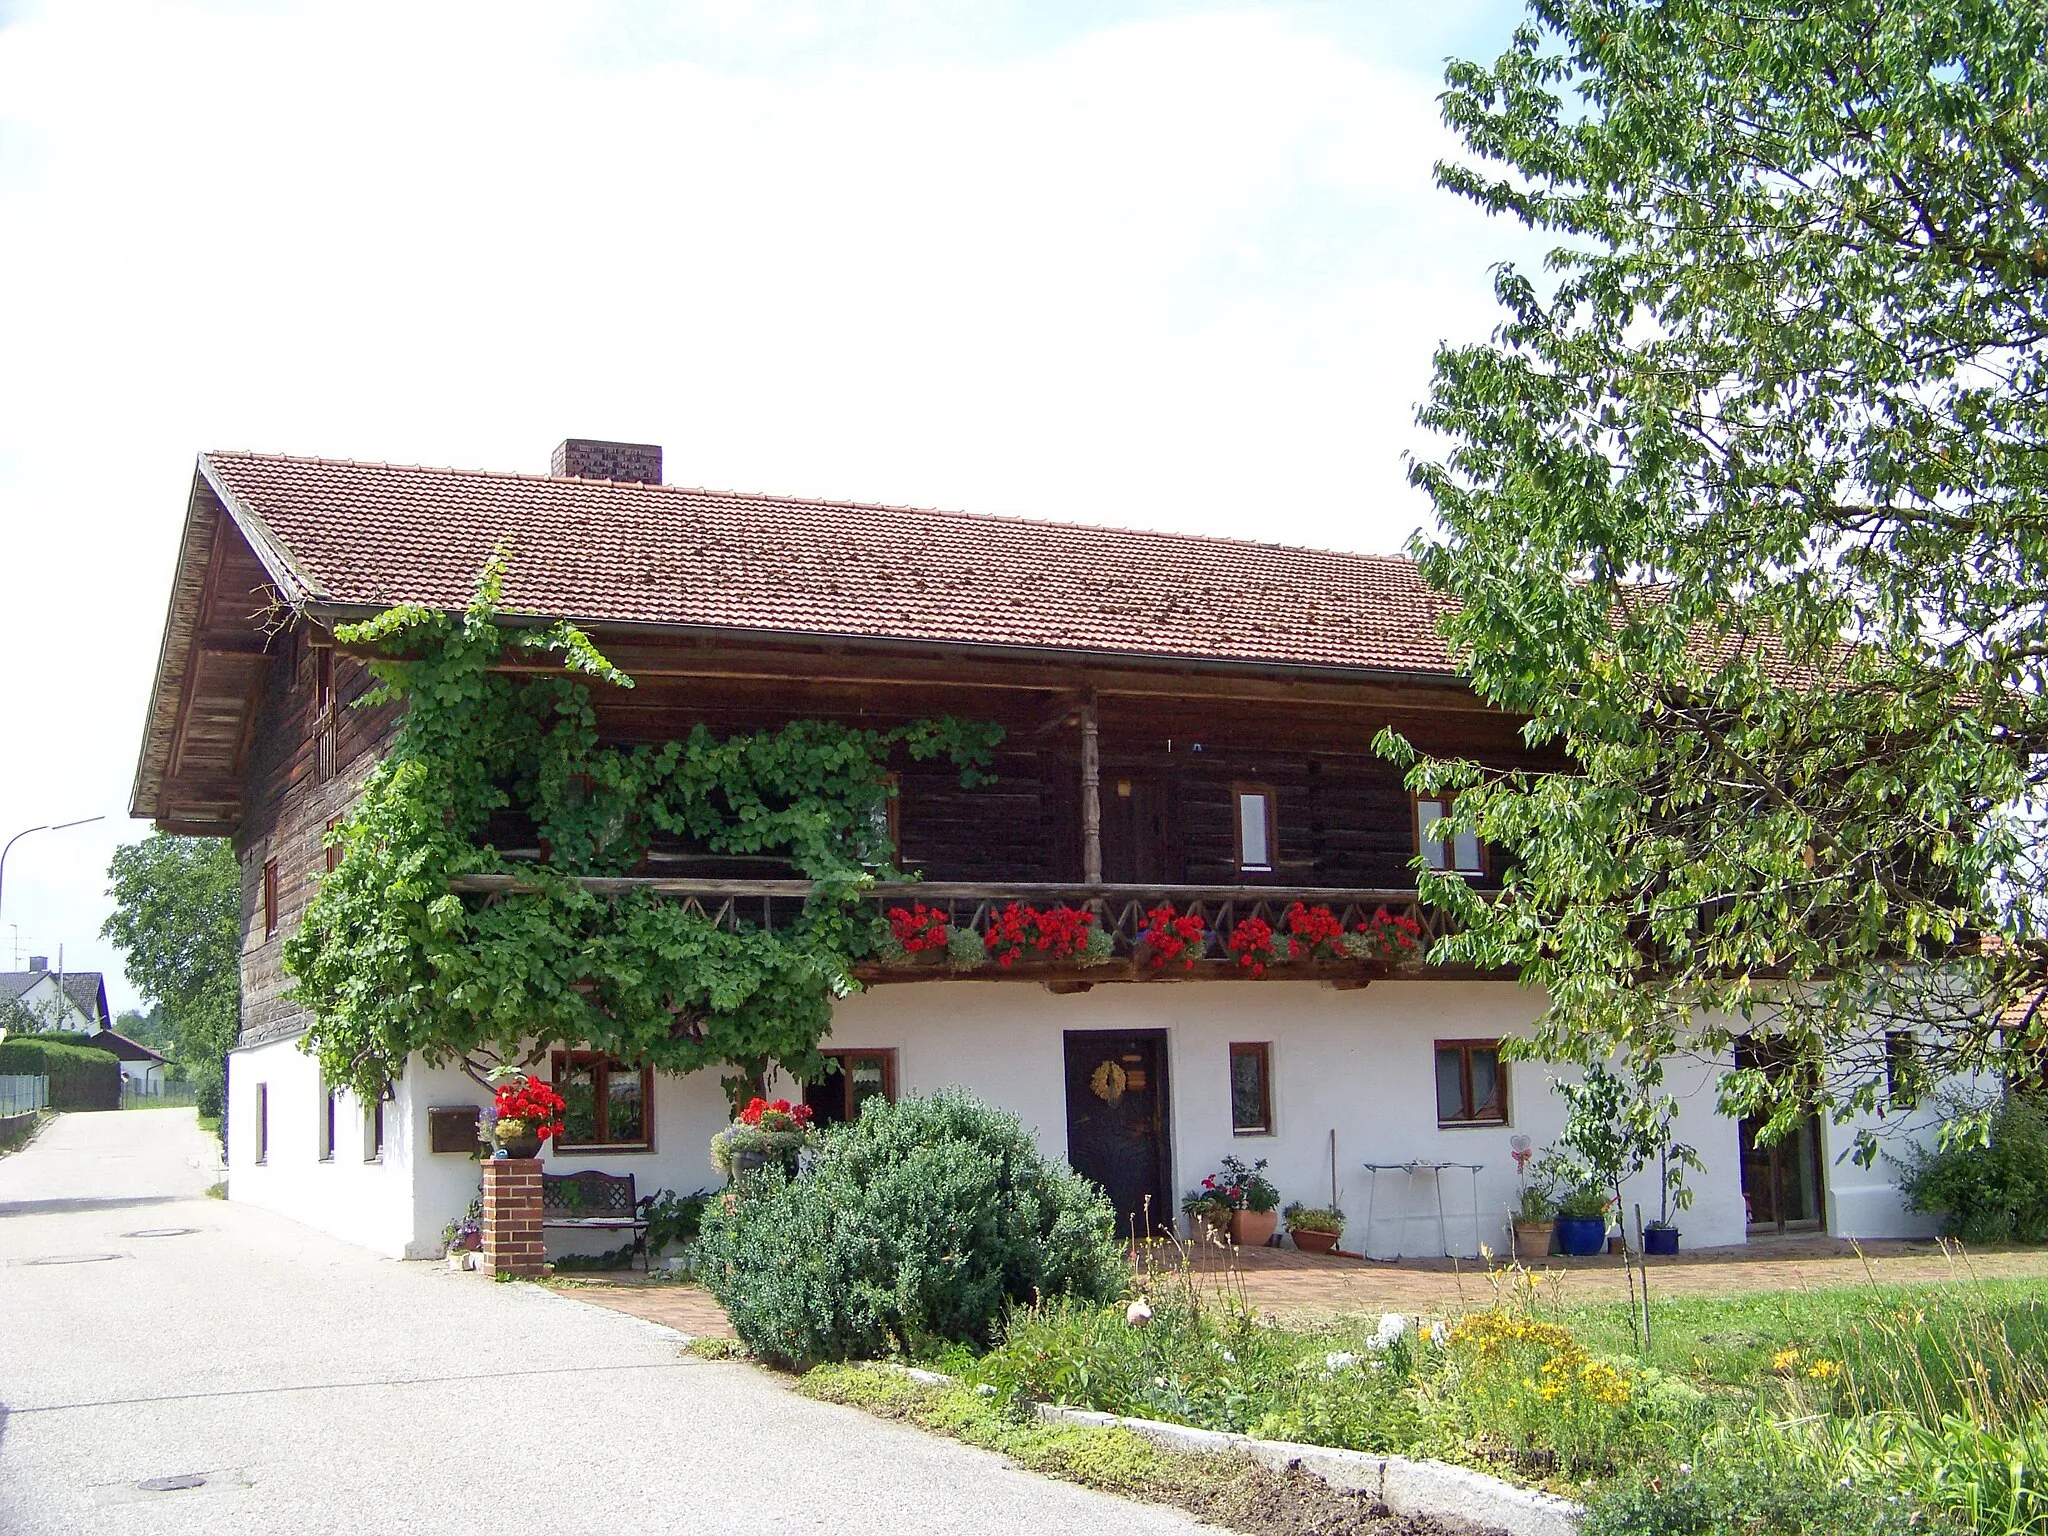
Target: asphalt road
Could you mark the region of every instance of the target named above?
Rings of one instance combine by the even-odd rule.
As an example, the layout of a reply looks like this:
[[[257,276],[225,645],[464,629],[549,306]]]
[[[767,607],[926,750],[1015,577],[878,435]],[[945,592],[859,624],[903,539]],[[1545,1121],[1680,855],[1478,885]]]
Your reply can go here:
[[[0,1531],[15,1536],[67,1533],[538,1533],[631,1536],[650,1532],[1073,1533],[1115,1530],[1128,1536],[1211,1531],[1175,1511],[1130,1504],[1020,1471],[987,1453],[793,1394],[781,1380],[750,1367],[685,1358],[673,1331],[528,1287],[380,1259],[270,1213],[200,1197],[216,1175],[189,1109],[62,1116],[27,1150],[0,1161]],[[151,1490],[160,1478],[195,1486]]]

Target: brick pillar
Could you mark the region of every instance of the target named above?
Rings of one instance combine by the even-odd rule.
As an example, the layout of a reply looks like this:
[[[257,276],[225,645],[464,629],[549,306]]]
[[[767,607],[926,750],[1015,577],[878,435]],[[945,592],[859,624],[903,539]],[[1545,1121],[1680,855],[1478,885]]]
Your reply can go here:
[[[487,1159],[483,1164],[483,1254],[489,1268],[496,1274],[530,1278],[541,1274],[545,1258],[541,1227],[541,1163],[539,1159]]]

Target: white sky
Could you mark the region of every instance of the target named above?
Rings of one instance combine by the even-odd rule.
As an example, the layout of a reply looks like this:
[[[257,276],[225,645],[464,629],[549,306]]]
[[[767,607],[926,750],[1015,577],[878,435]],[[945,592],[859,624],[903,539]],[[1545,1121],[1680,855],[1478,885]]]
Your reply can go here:
[[[125,813],[193,455],[224,447],[540,472],[568,434],[661,442],[670,481],[1110,522],[1392,552],[1427,515],[1401,464],[1438,340],[1482,337],[1494,324],[1489,263],[1531,246],[1431,185],[1431,162],[1454,150],[1434,107],[1444,56],[1496,54],[1520,12],[1509,0],[1333,0],[1271,5],[1000,0],[663,4],[0,2],[0,655],[0,842],[22,827],[103,813],[104,824],[25,838],[6,861],[0,969],[32,950],[107,971],[116,1011],[137,1001],[100,929],[110,851],[147,830]]]

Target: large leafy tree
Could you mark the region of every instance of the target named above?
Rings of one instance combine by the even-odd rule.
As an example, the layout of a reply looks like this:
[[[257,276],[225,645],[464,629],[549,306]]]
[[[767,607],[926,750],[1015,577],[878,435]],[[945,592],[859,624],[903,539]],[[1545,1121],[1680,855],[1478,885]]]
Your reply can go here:
[[[1543,272],[1496,269],[1502,324],[1489,344],[1443,348],[1422,418],[1448,449],[1413,468],[1439,519],[1416,549],[1427,577],[1459,600],[1448,631],[1475,685],[1571,766],[1553,774],[1496,774],[1464,762],[1421,763],[1417,781],[1460,790],[1455,818],[1511,854],[1514,871],[1490,906],[1448,879],[1428,883],[1465,921],[1443,956],[1511,968],[1549,993],[1537,1047],[1585,1063],[1619,1052],[1647,1062],[1761,1029],[1807,1071],[1727,1078],[1727,1108],[1874,1108],[1938,1072],[2037,1070],[2043,1025],[2000,1026],[2048,977],[2040,909],[2042,842],[2034,822],[2048,729],[2048,6],[2028,0],[1535,0],[1510,46],[1493,64],[1454,63],[1443,108],[1471,154],[1438,172],[1446,188],[1556,241]],[[1910,1065],[1892,1044],[1886,1035],[1911,1027],[1922,1041]]]
[[[159,1011],[173,1061],[198,1087],[201,1113],[219,1114],[225,1054],[234,1044],[239,1023],[240,872],[231,848],[225,841],[153,833],[142,841],[117,850],[108,871],[116,907],[101,933],[123,951],[127,976]]]

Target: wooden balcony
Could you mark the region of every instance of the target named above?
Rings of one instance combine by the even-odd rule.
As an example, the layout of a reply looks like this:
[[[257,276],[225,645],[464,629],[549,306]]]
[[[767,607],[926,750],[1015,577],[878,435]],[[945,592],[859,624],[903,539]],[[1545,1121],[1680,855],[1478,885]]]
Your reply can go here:
[[[1377,978],[1462,979],[1478,974],[1466,967],[1426,966],[1420,955],[1450,928],[1449,914],[1422,905],[1414,888],[1350,888],[1128,884],[890,882],[875,884],[861,898],[881,914],[919,904],[943,912],[949,929],[985,937],[1008,905],[1084,908],[1112,941],[1111,958],[1089,966],[1072,959],[1020,958],[1007,968],[990,963],[973,969],[954,967],[936,950],[894,963],[866,959],[853,968],[857,979],[874,984],[948,980],[1034,981],[1061,991],[1083,990],[1097,983],[1205,980],[1325,980],[1338,987],[1359,987]],[[1412,919],[1421,930],[1420,953],[1412,960],[1326,959],[1274,963],[1256,977],[1226,947],[1239,924],[1257,917],[1283,933],[1285,914],[1296,901],[1326,908],[1351,933],[1381,912]],[[784,927],[795,919],[813,889],[809,880],[634,877],[583,877],[579,883],[596,895],[648,892],[673,901],[729,930]],[[1169,903],[1178,913],[1199,915],[1209,931],[1208,947],[1192,968],[1150,965],[1141,944],[1150,912]],[[514,874],[461,876],[451,884],[458,893],[501,896],[534,889]]]

